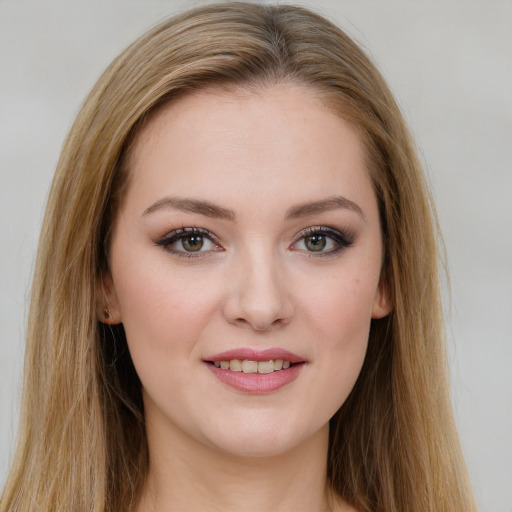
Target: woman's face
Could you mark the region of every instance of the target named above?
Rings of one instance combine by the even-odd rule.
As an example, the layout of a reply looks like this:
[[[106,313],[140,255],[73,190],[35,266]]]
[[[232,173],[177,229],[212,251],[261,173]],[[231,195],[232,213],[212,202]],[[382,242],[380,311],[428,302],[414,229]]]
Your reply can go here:
[[[311,90],[296,86],[280,86],[255,92],[197,92],[160,110],[138,136],[130,162],[131,182],[116,222],[111,249],[111,275],[106,276],[104,286],[112,319],[123,322],[132,359],[142,383],[147,428],[162,435],[173,434],[230,453],[242,455],[281,454],[327,428],[329,419],[344,402],[358,377],[365,355],[371,318],[383,317],[390,311],[385,286],[379,282],[382,258],[382,244],[377,203],[365,163],[363,144],[348,123],[322,106]]]

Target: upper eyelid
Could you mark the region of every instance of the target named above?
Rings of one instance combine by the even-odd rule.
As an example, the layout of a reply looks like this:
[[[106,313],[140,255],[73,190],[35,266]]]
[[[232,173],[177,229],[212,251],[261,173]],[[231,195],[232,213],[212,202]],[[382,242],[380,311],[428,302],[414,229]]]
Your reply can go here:
[[[317,225],[319,226],[309,226],[301,230],[294,235],[292,245],[296,243],[303,238],[308,236],[322,234],[330,237],[336,239],[337,243],[341,243],[345,242],[349,245],[352,244],[355,237],[351,231],[343,229],[339,229],[328,226]],[[159,238],[156,242],[157,245],[169,245],[174,241],[182,237],[186,237],[187,235],[198,234],[208,239],[214,243],[221,245],[218,237],[209,230],[204,228],[192,226],[182,226],[182,227],[172,230]]]
[[[203,228],[193,227],[182,227],[170,231],[157,239],[155,242],[156,245],[166,248],[177,241],[181,238],[192,235],[197,234],[207,239],[221,248],[218,238],[212,233],[210,231]],[[207,252],[205,251],[197,251],[200,252]],[[183,252],[181,251],[174,251],[177,252]]]
[[[339,229],[327,226],[311,226],[301,230],[295,235],[295,239],[298,240],[306,236],[317,234],[333,235],[344,239],[351,240],[355,237],[351,231],[343,229]]]
[[[215,235],[208,230],[204,228],[194,227],[182,227],[170,231],[161,237],[160,240],[168,240],[173,238],[177,238],[184,237],[188,235],[198,234],[206,237],[214,241],[218,239]]]
[[[172,230],[155,241],[155,245],[159,246],[167,252],[176,256],[177,257],[195,259],[204,258],[209,252],[216,252],[216,250],[224,250],[213,234],[207,229],[196,227],[187,227],[183,226],[183,227]],[[194,234],[198,235],[208,240],[211,244],[215,245],[216,249],[212,251],[211,249],[205,250],[191,251],[181,250],[171,247],[181,239],[194,235]]]
[[[355,234],[347,230],[342,230],[326,226],[311,226],[301,231],[296,235],[295,240],[290,247],[292,248],[297,245],[300,241],[309,236],[320,235],[326,236],[334,241],[338,248],[326,251],[319,251],[316,253],[308,251],[308,255],[318,257],[323,256],[334,255],[339,251],[352,246],[355,240]]]
[[[306,236],[311,233],[322,233],[337,232],[338,230],[325,226],[311,226],[301,230],[297,233],[296,237]]]

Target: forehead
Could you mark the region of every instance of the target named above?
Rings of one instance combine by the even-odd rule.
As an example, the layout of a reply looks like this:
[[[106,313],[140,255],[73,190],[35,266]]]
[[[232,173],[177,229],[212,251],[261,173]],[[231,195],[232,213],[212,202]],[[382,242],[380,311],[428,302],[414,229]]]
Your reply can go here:
[[[294,123],[294,135],[312,136],[307,131],[306,121],[320,117],[334,119],[339,125],[341,120],[346,132],[353,131],[356,146],[365,141],[357,136],[359,129],[352,123],[348,108],[341,98],[335,98],[334,95],[313,87],[294,83],[284,83],[271,86],[257,86],[247,87],[236,85],[216,86],[208,87],[182,95],[159,108],[149,118],[135,136],[129,161],[136,164],[138,158],[148,150],[161,134],[170,134],[174,124],[177,148],[180,140],[193,137],[199,141],[199,137],[209,137],[213,143],[216,135],[226,134],[230,127],[242,129],[237,133],[244,137],[246,143],[251,136],[255,146],[259,140],[258,136],[284,141],[284,124]],[[236,143],[236,137],[231,136],[232,142]],[[324,130],[319,136],[327,135]],[[311,139],[310,144],[316,142]]]
[[[274,188],[282,192],[281,196],[307,201],[319,196],[332,195],[332,187],[342,179],[344,188],[352,188],[357,197],[357,188],[369,184],[364,146],[358,134],[348,122],[325,105],[317,91],[302,86],[281,85],[259,90],[206,90],[187,95],[157,111],[140,131],[135,140],[129,161],[132,185],[130,189],[140,195],[152,188],[163,193],[198,195],[214,200],[221,199],[250,186],[254,194],[265,193]]]

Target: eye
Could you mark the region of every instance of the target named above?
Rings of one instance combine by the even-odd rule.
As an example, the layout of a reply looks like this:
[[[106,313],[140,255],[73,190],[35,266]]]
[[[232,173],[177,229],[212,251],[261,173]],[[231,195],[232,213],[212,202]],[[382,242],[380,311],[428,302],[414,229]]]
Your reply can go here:
[[[190,235],[180,238],[177,242],[181,247],[181,248],[188,252],[196,252],[201,250],[205,244],[205,238],[201,235]]]
[[[326,235],[320,234],[313,235],[304,237],[303,242],[307,250],[314,252],[318,252],[322,251],[326,249],[328,250],[332,250],[333,243],[332,239],[328,238]]]
[[[335,229],[323,227],[313,227],[299,233],[298,239],[291,247],[292,250],[297,250],[324,255],[333,254],[353,244],[353,238]]]
[[[180,256],[192,256],[207,252],[223,250],[220,246],[214,242],[214,236],[206,230],[198,228],[181,228],[171,232],[158,241],[157,245],[164,247],[168,251],[176,254]]]

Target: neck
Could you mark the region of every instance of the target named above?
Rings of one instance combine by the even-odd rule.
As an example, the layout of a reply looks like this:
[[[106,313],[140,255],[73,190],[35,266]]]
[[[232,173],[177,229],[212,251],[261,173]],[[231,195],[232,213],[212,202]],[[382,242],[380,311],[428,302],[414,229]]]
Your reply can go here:
[[[329,503],[326,486],[326,465],[328,445],[328,425],[289,452],[277,455],[257,457],[242,457],[223,452],[192,439],[180,431],[174,432],[170,439],[152,430],[151,425],[147,425],[150,462],[148,476],[138,512],[166,512],[171,510],[188,511],[206,510],[227,512],[236,511],[253,512],[267,510],[278,512],[288,512],[292,510],[305,510],[317,512],[340,510]]]

